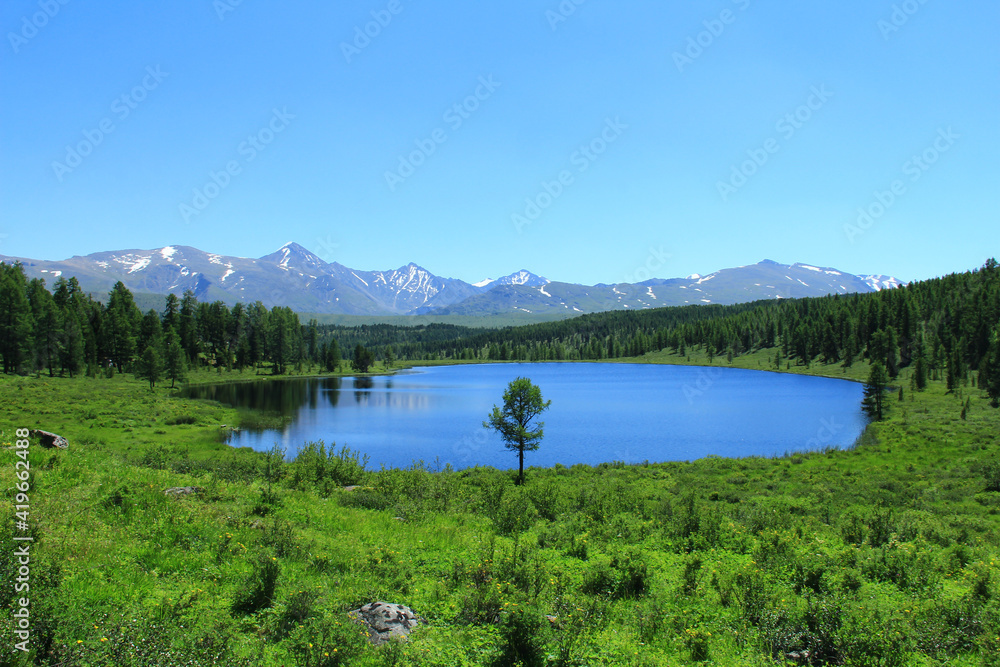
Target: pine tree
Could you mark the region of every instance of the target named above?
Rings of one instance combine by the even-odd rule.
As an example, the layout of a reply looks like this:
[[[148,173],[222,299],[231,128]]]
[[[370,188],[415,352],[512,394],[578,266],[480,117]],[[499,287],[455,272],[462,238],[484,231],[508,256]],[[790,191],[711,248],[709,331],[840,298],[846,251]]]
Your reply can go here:
[[[84,365],[86,345],[85,335],[71,303],[69,303],[62,309],[62,339],[60,347],[60,357],[59,361],[61,369],[68,372],[71,378],[82,369]]]
[[[879,362],[874,362],[871,367],[868,379],[864,386],[864,396],[862,407],[865,413],[875,421],[880,421],[884,414],[884,397],[887,389],[888,375],[883,365]]]
[[[136,376],[149,381],[150,390],[154,389],[156,384],[159,380],[163,371],[162,362],[160,354],[153,346],[148,346],[142,354],[138,361]]]
[[[991,399],[991,405],[994,407],[1000,407],[1000,324],[994,329],[987,357],[987,362],[985,366],[986,376],[985,382],[987,392]]]
[[[151,308],[143,317],[140,323],[136,343],[136,349],[143,350],[150,346],[156,348],[158,352],[162,352],[163,346],[163,330],[158,313]]]
[[[19,263],[14,265],[0,263],[0,355],[3,359],[4,373],[18,373],[26,361],[32,348],[32,337],[34,325],[31,309],[27,295],[27,281],[22,267]]]
[[[181,345],[184,350],[190,364],[195,364],[198,359],[199,351],[196,315],[198,303],[193,291],[187,290],[182,294],[179,316],[179,323],[177,331],[179,336]]]
[[[329,344],[325,344],[324,361],[325,368],[329,372],[337,372],[341,362],[341,354],[339,346],[336,339],[331,339]]]
[[[304,336],[304,341],[306,348],[306,354],[310,364],[320,361],[319,356],[318,335],[318,323],[316,319],[310,319],[307,325]]]
[[[164,330],[169,329],[173,329],[179,332],[180,324],[180,316],[179,312],[180,306],[180,302],[177,296],[171,293],[166,296],[164,313],[162,319],[162,326]]]
[[[363,373],[367,373],[374,361],[373,354],[358,342],[354,352],[354,357],[351,364],[354,371]]]
[[[28,298],[32,311],[34,323],[33,339],[34,345],[34,364],[36,372],[40,373],[42,369],[47,369],[50,377],[54,376],[55,367],[59,360],[60,352],[60,342],[62,338],[62,323],[55,300],[45,287],[44,280],[35,279],[30,282],[28,289]]]
[[[180,342],[179,335],[172,329],[168,329],[164,340],[165,354],[165,374],[166,378],[171,380],[171,388],[175,388],[175,383],[179,381],[183,382],[185,375],[185,354]]]
[[[497,431],[503,440],[506,448],[518,452],[519,464],[518,485],[524,485],[524,452],[537,450],[542,439],[544,423],[534,421],[550,406],[551,402],[543,400],[540,389],[527,378],[519,377],[509,383],[503,395],[504,405],[502,409],[498,406],[494,406],[488,420],[483,422],[483,427]]]
[[[132,294],[120,280],[114,286],[109,296],[106,315],[104,319],[106,342],[107,349],[114,364],[120,372],[126,369],[132,362],[136,349],[136,335],[142,315],[135,303]]]
[[[923,335],[921,333],[918,337],[914,347],[913,357],[914,371],[913,379],[915,390],[922,391],[927,387],[927,363],[924,345]]]

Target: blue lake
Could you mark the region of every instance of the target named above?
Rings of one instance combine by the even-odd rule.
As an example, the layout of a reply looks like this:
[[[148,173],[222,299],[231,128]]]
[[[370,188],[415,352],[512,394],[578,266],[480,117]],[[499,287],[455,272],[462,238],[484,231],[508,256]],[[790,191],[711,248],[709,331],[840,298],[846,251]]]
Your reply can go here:
[[[235,433],[229,444],[267,450],[279,443],[291,458],[304,442],[323,439],[327,444],[346,445],[370,456],[369,468],[406,466],[421,459],[433,469],[450,463],[455,469],[479,465],[516,469],[518,456],[504,448],[498,435],[481,427],[494,404],[501,405],[503,389],[515,376],[529,377],[553,403],[543,416],[545,434],[539,450],[525,454],[525,466],[588,464],[615,461],[630,463],[691,460],[711,455],[728,457],[773,456],[790,452],[852,446],[867,424],[860,408],[862,385],[850,381],[737,369],[633,364],[553,363],[470,365],[420,368],[385,377],[278,380],[198,387],[189,390],[187,396],[212,399],[241,408],[279,412],[293,418],[283,430]]]

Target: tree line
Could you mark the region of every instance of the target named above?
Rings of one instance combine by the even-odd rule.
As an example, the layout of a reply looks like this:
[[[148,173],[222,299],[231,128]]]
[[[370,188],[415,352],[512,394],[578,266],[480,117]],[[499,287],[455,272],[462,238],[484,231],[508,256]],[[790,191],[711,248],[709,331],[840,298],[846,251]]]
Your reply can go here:
[[[944,380],[952,390],[975,374],[978,384],[997,400],[1000,393],[1000,270],[994,258],[977,270],[913,283],[900,288],[870,293],[756,302],[725,306],[711,305],[597,313],[566,320],[493,330],[481,330],[445,325],[410,327],[380,325],[356,327],[320,326],[320,339],[336,336],[369,347],[378,358],[391,343],[394,354],[404,360],[551,361],[562,360],[597,360],[633,357],[664,350],[683,356],[697,349],[713,361],[717,357],[733,358],[763,349],[774,349],[773,367],[837,362],[848,368],[858,361],[881,364],[890,380],[895,379],[902,368],[912,367],[915,389],[923,389],[928,380]]]
[[[859,361],[881,364],[891,381],[903,368],[912,367],[915,389],[922,389],[928,380],[944,380],[952,390],[975,374],[978,385],[1000,401],[1000,268],[992,258],[979,269],[873,293],[755,302],[727,306],[709,305],[597,313],[566,320],[499,329],[479,329],[442,324],[405,327],[390,325],[322,326],[312,319],[304,325],[288,307],[198,302],[191,292],[166,297],[164,311],[141,312],[125,285],[117,282],[104,304],[84,293],[75,278],[59,278],[50,293],[41,279],[27,280],[20,264],[0,264],[0,355],[5,373],[97,374],[110,368],[178,381],[186,367],[199,366],[240,369],[269,365],[275,374],[313,364],[334,372],[346,356],[355,372],[366,372],[379,359],[389,368],[397,360],[537,361],[618,359],[666,350],[684,357],[696,349],[713,361],[717,357],[732,358],[763,349],[774,350],[773,367],[824,362],[850,366]]]
[[[318,364],[330,371],[338,369],[342,360],[336,339],[321,340],[315,319],[302,326],[297,314],[287,307],[266,308],[260,301],[249,305],[199,302],[192,292],[166,295],[163,311],[140,312],[130,291],[120,282],[116,283],[103,303],[84,292],[76,278],[58,278],[50,292],[41,278],[28,280],[20,264],[0,263],[0,357],[4,373],[43,373],[58,375],[134,373],[149,380],[152,387],[159,380],[181,381],[187,369],[206,366],[236,369],[267,366],[277,375],[305,365]]]

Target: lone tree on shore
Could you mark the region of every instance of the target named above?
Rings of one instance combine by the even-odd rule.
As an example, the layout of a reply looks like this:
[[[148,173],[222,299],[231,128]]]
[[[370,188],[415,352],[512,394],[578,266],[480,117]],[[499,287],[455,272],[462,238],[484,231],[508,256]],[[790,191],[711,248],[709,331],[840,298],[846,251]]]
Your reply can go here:
[[[544,401],[539,387],[533,384],[528,378],[518,377],[509,384],[503,395],[504,403],[503,409],[495,405],[488,420],[483,422],[483,427],[497,431],[501,436],[507,449],[518,452],[519,466],[518,485],[522,485],[524,480],[524,452],[537,450],[543,435],[543,422],[532,423],[536,418],[550,406],[551,401]]]
[[[883,418],[885,393],[887,390],[888,374],[884,366],[879,362],[874,362],[871,367],[868,379],[864,386],[864,397],[862,404],[864,412],[875,421],[879,421]]]

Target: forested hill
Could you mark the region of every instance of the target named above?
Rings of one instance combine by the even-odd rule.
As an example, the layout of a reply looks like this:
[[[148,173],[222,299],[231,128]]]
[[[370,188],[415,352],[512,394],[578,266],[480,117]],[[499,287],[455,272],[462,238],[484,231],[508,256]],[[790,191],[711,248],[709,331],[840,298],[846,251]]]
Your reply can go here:
[[[683,356],[696,345],[710,356],[736,357],[760,349],[775,349],[774,364],[823,362],[850,365],[858,360],[881,361],[893,377],[901,367],[916,363],[917,377],[946,375],[951,382],[964,379],[970,370],[979,372],[979,382],[1000,384],[1000,270],[992,258],[980,269],[873,293],[757,302],[727,306],[710,305],[599,313],[567,320],[486,331],[449,325],[395,326],[391,325],[319,326],[314,320],[303,325],[290,308],[199,303],[191,293],[166,297],[163,310],[140,313],[130,292],[119,282],[104,305],[83,293],[75,279],[59,278],[51,293],[41,279],[27,279],[20,265],[0,264],[0,358],[5,372],[95,373],[110,363],[122,371],[142,373],[155,366],[170,379],[180,379],[184,366],[203,365],[240,369],[268,364],[276,374],[320,364],[328,370],[338,369],[342,350],[349,359],[361,351],[365,359],[505,361],[593,360],[635,357],[665,349]]]

